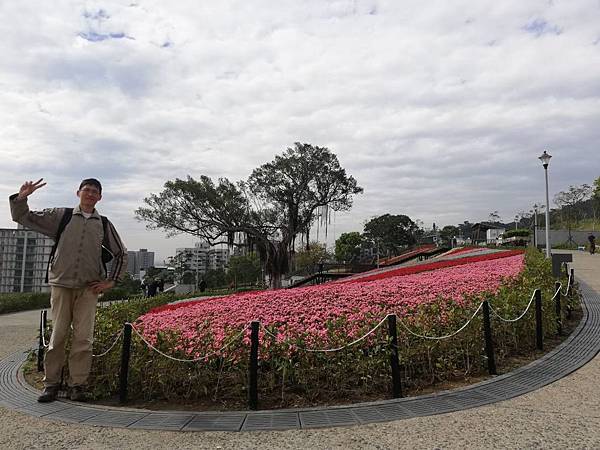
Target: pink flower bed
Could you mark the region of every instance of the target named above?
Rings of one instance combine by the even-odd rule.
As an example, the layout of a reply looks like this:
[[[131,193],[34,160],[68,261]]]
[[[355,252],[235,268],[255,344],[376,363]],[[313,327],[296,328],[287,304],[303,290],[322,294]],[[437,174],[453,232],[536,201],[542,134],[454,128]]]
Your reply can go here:
[[[197,357],[219,349],[253,320],[258,320],[264,325],[272,327],[277,332],[278,340],[293,343],[301,339],[306,346],[321,347],[334,344],[327,326],[337,321],[337,329],[342,337],[347,342],[362,335],[389,313],[394,313],[401,317],[408,317],[417,307],[444,298],[448,307],[475,308],[467,299],[484,291],[495,292],[504,279],[517,276],[524,267],[524,255],[512,255],[500,259],[479,261],[415,274],[389,277],[372,281],[359,281],[351,283],[333,283],[302,288],[254,292],[224,297],[199,300],[157,308],[140,317],[135,324],[151,343],[156,343],[158,332],[176,332],[181,340],[178,348],[192,357]]]

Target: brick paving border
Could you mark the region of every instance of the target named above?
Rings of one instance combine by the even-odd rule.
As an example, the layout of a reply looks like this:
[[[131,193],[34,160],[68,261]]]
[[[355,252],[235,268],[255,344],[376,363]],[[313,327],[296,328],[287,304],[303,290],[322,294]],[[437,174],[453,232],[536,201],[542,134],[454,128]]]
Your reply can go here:
[[[76,403],[61,399],[52,403],[42,404],[37,402],[38,391],[26,383],[21,372],[21,367],[27,356],[27,351],[16,352],[0,361],[0,405],[34,416],[66,422],[87,424],[96,426],[178,431],[255,431],[299,429],[356,425],[397,420],[453,412],[485,405],[513,398],[540,388],[564,377],[575,371],[594,358],[600,350],[600,295],[580,280],[580,286],[583,296],[583,316],[579,325],[563,343],[534,362],[510,372],[470,386],[423,396],[356,404],[344,406],[277,410],[216,412],[156,411]]]

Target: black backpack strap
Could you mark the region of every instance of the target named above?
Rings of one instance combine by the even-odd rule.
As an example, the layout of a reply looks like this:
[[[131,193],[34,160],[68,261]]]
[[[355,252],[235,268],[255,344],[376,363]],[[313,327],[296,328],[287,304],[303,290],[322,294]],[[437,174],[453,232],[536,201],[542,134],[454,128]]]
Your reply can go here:
[[[101,216],[102,223],[103,229],[103,240],[102,244],[104,247],[108,247],[108,218],[105,216]]]
[[[70,221],[72,217],[73,212],[73,208],[65,208],[64,213],[60,221],[54,241],[55,241],[50,254],[46,274],[45,279],[45,283],[48,283],[49,269],[53,261],[54,256],[61,236],[64,230]]]
[[[109,228],[108,219],[106,216],[101,216],[103,228],[103,238],[101,252],[101,258],[105,274],[108,276],[107,263],[113,259],[114,257],[113,253],[110,251],[108,241],[108,232]]]

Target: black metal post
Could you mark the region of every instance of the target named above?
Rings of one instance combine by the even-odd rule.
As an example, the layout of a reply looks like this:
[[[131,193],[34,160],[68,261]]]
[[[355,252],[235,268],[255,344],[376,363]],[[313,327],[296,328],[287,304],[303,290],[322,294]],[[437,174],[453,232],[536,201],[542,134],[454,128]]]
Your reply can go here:
[[[542,315],[542,303],[541,290],[537,289],[535,291],[535,311],[536,333],[536,348],[539,350],[543,350],[543,338]]]
[[[484,300],[483,305],[483,317],[484,329],[485,347],[488,363],[488,373],[491,375],[497,375],[493,345],[489,305],[487,300]]]
[[[258,406],[258,392],[257,388],[258,374],[258,359],[259,337],[259,322],[253,321],[251,324],[251,340],[250,359],[248,383],[248,401],[249,409],[253,410],[257,410]]]
[[[44,348],[43,342],[45,330],[44,326],[43,313],[46,311],[40,311],[40,321],[39,332],[40,330],[38,346],[37,361],[37,368],[38,372],[44,371],[43,370]]]
[[[562,336],[562,327],[561,304],[561,285],[558,281],[555,284],[556,299],[555,297],[555,310],[556,318],[557,334],[558,336]]]
[[[124,326],[123,342],[121,358],[120,378],[119,379],[120,383],[119,392],[119,399],[120,403],[124,403],[127,401],[128,391],[128,378],[129,364],[131,348],[131,343],[132,327],[130,323],[125,323]]]
[[[390,341],[390,358],[392,377],[392,388],[393,398],[402,398],[401,380],[399,362],[399,357],[398,344],[396,315],[392,315],[388,315],[388,325]]]

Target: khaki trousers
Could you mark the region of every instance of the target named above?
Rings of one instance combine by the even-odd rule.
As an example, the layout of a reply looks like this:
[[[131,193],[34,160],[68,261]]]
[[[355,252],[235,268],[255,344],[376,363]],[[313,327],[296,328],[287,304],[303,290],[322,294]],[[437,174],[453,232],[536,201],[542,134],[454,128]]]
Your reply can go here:
[[[98,295],[88,288],[75,289],[51,286],[51,312],[53,323],[53,329],[48,348],[46,352],[44,361],[45,371],[45,376],[43,380],[45,386],[59,386],[61,379],[61,374],[65,359],[65,346],[71,325],[73,330],[71,346],[68,363],[70,377],[68,381],[69,386],[85,385],[88,379],[92,360],[92,350],[95,315]]]

